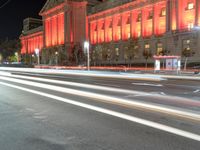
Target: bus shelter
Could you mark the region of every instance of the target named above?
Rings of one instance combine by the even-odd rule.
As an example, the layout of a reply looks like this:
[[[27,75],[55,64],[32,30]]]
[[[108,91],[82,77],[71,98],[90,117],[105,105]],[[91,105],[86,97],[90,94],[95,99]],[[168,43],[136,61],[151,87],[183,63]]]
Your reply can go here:
[[[179,56],[154,56],[155,63],[154,66],[154,72],[157,73],[155,72],[160,72],[161,68],[160,65],[162,60],[163,62],[163,59],[165,63],[164,68],[165,70],[170,71],[176,71],[178,75],[180,73],[181,67],[181,57]]]

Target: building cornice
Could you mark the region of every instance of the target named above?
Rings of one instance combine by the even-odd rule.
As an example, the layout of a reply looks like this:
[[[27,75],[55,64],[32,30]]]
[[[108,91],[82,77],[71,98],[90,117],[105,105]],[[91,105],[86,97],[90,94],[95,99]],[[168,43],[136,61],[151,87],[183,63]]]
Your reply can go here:
[[[51,8],[45,10],[45,8],[48,6],[45,6],[49,3],[46,3],[42,10],[40,11],[39,15],[42,16],[48,15],[55,12],[55,11],[62,10],[64,8],[65,4],[65,2],[63,2]]]
[[[23,33],[20,35],[20,39],[29,38],[41,35],[43,35],[43,26],[36,28],[28,31],[28,32]]]
[[[107,2],[98,5],[95,7],[94,8],[102,7],[105,9],[102,10],[100,9],[91,13],[88,14],[88,19],[99,18],[100,18],[106,15],[107,16],[115,14],[117,12],[122,12],[120,13],[127,11],[135,9],[137,10],[138,9],[142,9],[140,8],[147,7],[149,5],[160,2],[166,1],[168,0],[139,0],[133,1],[127,0],[122,3],[118,2],[114,5],[115,6],[111,5],[107,8],[102,6],[104,6],[106,3]]]

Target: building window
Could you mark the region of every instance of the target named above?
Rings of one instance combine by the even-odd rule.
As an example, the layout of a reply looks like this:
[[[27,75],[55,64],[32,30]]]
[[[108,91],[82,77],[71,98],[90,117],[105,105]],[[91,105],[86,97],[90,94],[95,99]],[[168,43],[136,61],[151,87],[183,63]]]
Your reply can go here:
[[[161,15],[159,16],[163,17],[166,16],[166,8],[162,8],[161,11]]]
[[[135,50],[138,50],[139,48],[138,44],[137,46],[136,44],[134,47]]]
[[[194,3],[188,3],[187,8],[187,10],[191,10],[194,9]]]
[[[106,29],[105,28],[105,24],[103,22],[101,29],[102,30]]]
[[[130,20],[130,16],[128,16],[126,23],[126,24],[130,25],[131,21]]]
[[[107,51],[107,61],[110,61],[111,59],[111,50],[109,48]]]
[[[148,19],[153,19],[153,11],[151,11],[150,10]]]
[[[118,21],[117,26],[120,27],[121,25],[121,18],[119,18]]]
[[[123,48],[125,49],[124,52],[124,59],[127,60],[129,56],[129,48],[127,47]]]
[[[142,15],[143,14],[139,13],[137,18],[137,22],[141,22],[142,16]]]
[[[119,48],[115,48],[115,53],[118,58],[119,56]]]
[[[138,31],[137,33],[137,37],[141,37],[141,31]]]
[[[150,49],[150,44],[145,44],[145,49]]]
[[[97,25],[96,24],[94,30],[96,33],[97,29]]]
[[[188,40],[183,40],[183,44],[186,45],[190,44],[191,42],[191,41],[187,39]]]
[[[187,51],[191,50],[190,43],[191,45],[191,40],[187,39],[185,40],[183,40],[183,50],[189,50]]]
[[[161,43],[157,43],[157,55],[164,55],[163,52],[163,44]]]
[[[190,29],[194,28],[194,23],[189,23],[188,26],[188,30],[192,30]]]

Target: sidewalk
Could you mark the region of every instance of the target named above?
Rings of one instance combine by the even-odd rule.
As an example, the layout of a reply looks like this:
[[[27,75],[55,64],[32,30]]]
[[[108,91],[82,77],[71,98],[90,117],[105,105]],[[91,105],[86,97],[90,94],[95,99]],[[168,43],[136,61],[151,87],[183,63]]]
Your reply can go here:
[[[189,69],[185,71],[183,70],[180,71],[180,74],[176,75],[178,74],[174,71],[162,70],[158,73],[154,73],[154,69],[153,68],[135,67],[131,67],[127,68],[126,66],[110,67],[109,67],[103,66],[105,67],[91,67],[91,72],[93,72],[95,71],[99,73],[102,72],[104,74],[108,74],[106,73],[111,72],[115,75],[120,73],[122,76],[122,74],[126,76],[133,76],[135,77],[136,75],[141,77],[142,76],[154,78],[177,79],[197,80],[200,80],[200,73],[197,74],[195,74],[195,71],[199,71],[200,72],[200,70],[193,69]],[[71,66],[35,66],[35,68],[55,69],[62,69],[67,70],[86,71],[87,69],[87,67],[80,66],[76,67]]]
[[[14,71],[18,72],[39,73],[51,74],[70,75],[76,75],[89,76],[96,77],[111,78],[128,79],[139,80],[154,81],[158,81],[170,79],[190,80],[193,80],[200,81],[200,75],[189,74],[179,75],[161,74],[154,74],[152,70],[151,72],[149,69],[148,74],[146,70],[144,71],[140,70],[140,71],[99,71],[94,70],[90,71],[84,70],[70,70],[58,68],[51,69],[47,69],[29,68],[20,68],[4,67],[0,67],[0,71],[9,71],[13,72]]]

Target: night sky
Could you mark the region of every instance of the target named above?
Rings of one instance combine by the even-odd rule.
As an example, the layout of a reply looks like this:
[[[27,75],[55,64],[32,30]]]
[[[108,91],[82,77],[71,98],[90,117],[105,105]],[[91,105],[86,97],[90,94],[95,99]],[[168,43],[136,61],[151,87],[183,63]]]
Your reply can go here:
[[[7,37],[11,39],[16,38],[18,38],[22,30],[23,24],[23,19],[27,18],[28,17],[33,17],[40,18],[40,16],[38,14],[44,5],[46,1],[47,0],[4,0],[0,0],[0,38],[5,38]],[[3,3],[4,5],[7,1],[9,2],[6,5],[2,7]]]

